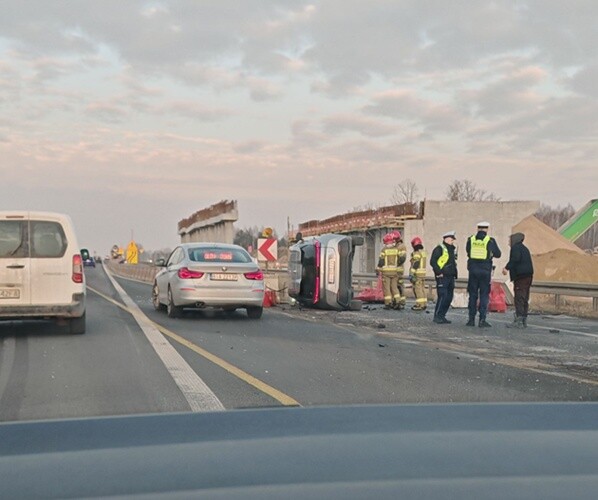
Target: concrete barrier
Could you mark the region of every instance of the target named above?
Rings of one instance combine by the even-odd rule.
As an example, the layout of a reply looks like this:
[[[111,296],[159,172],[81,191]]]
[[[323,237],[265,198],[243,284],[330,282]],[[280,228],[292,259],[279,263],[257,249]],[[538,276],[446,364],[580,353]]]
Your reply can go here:
[[[128,264],[124,263],[120,264],[113,261],[105,261],[105,264],[114,275],[147,283],[153,283],[155,276],[160,268],[149,264]]]

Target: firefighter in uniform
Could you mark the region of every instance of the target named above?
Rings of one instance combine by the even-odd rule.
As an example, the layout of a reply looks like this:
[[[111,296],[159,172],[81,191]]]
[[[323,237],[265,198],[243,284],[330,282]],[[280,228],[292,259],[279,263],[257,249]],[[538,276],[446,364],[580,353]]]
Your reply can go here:
[[[398,289],[398,273],[399,251],[395,244],[395,239],[392,233],[388,233],[383,238],[384,246],[380,254],[378,264],[376,270],[381,273],[383,286],[384,304],[386,309],[396,308],[400,300],[401,296]]]
[[[407,250],[402,238],[400,231],[396,230],[390,232],[393,236],[398,253],[397,285],[400,297],[397,301],[396,309],[405,309],[406,299],[404,283],[404,264],[407,258]]]
[[[427,307],[427,298],[425,285],[426,265],[427,255],[423,248],[422,239],[417,236],[412,239],[411,244],[413,251],[410,260],[410,269],[409,273],[412,284],[416,302],[412,309],[415,311],[424,311]]]
[[[466,249],[468,257],[468,287],[469,301],[468,305],[469,315],[467,326],[475,326],[475,319],[478,308],[478,299],[479,301],[479,322],[478,326],[482,328],[492,326],[486,321],[491,285],[491,279],[493,267],[492,258],[501,258],[501,252],[494,238],[488,236],[489,223],[485,221],[477,223],[477,233],[473,235],[467,240]]]

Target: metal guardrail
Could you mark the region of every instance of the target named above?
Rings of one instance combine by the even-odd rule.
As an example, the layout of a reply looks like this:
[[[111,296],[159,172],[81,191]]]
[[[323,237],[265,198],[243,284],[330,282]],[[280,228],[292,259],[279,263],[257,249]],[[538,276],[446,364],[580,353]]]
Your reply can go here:
[[[546,294],[555,296],[555,307],[561,306],[562,298],[569,296],[591,298],[593,299],[593,310],[598,312],[598,284],[589,283],[551,282],[536,281],[532,283],[531,293]],[[378,279],[376,273],[354,273],[353,278],[355,283],[369,282],[369,286]],[[467,279],[463,278],[456,279],[455,289],[467,289]],[[427,288],[435,286],[435,281],[433,277],[426,277],[426,284]],[[407,279],[406,286],[410,286]],[[508,295],[511,295],[509,290]]]

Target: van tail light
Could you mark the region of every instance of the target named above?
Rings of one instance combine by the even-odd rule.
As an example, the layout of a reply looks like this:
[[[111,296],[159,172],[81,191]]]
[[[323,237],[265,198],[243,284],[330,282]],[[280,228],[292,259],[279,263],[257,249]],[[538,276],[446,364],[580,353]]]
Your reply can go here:
[[[80,254],[74,254],[72,260],[72,278],[73,282],[78,283],[83,283],[83,263],[82,258]]]
[[[205,273],[191,270],[185,267],[179,269],[177,274],[179,278],[184,279],[198,279],[203,277]]]
[[[245,278],[249,280],[258,280],[260,281],[264,279],[264,275],[262,271],[258,270],[259,271],[244,273]]]

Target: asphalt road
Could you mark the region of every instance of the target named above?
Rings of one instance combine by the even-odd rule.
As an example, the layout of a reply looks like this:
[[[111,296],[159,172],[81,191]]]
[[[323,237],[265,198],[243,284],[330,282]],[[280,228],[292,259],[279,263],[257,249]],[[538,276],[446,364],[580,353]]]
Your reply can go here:
[[[70,336],[51,322],[16,321],[0,323],[0,421],[217,409],[219,404],[226,409],[280,405],[333,405],[420,402],[575,401],[598,400],[598,323],[570,318],[531,318],[532,327],[524,333],[503,328],[508,318],[496,318],[495,327],[487,331],[463,328],[459,312],[451,313],[453,325],[433,325],[429,316],[406,311],[399,313],[373,308],[358,312],[337,313],[286,308],[266,309],[261,320],[249,320],[243,310],[232,313],[188,311],[182,319],[171,319],[151,306],[149,285],[122,279],[116,280],[133,302],[125,302],[101,268],[86,269],[88,288],[88,332],[83,336]]]

